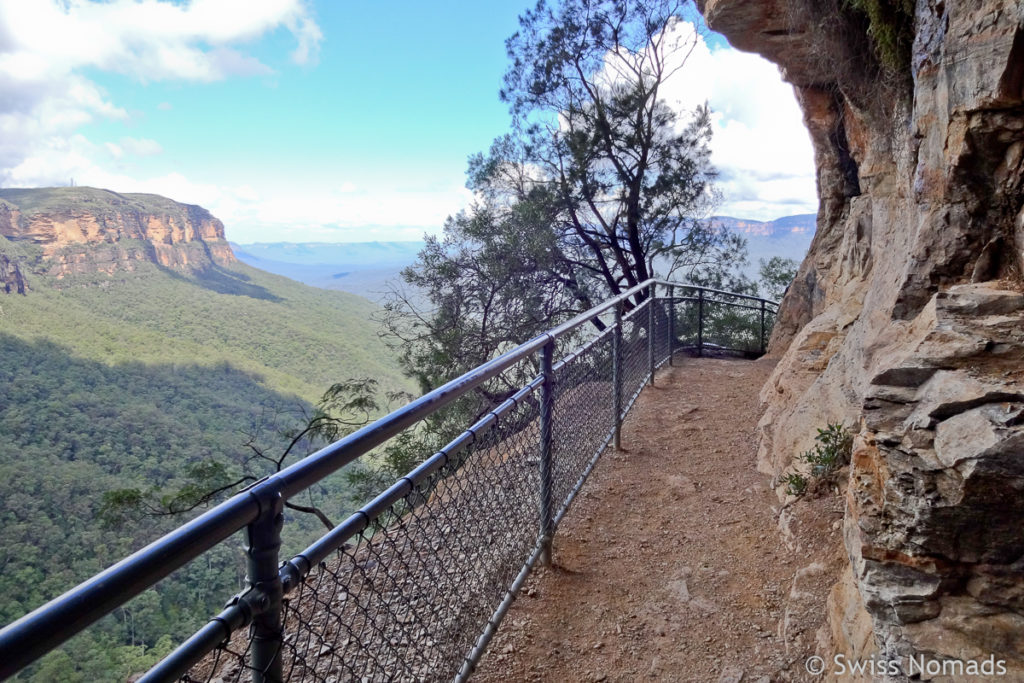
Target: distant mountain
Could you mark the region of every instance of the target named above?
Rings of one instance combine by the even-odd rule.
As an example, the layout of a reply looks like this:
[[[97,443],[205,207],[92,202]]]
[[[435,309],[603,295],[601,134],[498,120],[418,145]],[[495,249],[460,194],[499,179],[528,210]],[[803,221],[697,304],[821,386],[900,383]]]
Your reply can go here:
[[[230,244],[236,257],[249,265],[320,288],[346,291],[380,302],[391,286],[398,283],[400,271],[415,261],[424,242],[401,242],[325,243],[274,243]],[[757,280],[760,260],[780,256],[801,261],[806,253],[814,234],[816,221],[816,214],[802,214],[765,221],[718,216],[709,219],[712,226],[742,234],[748,241],[748,263],[744,270],[752,279]]]
[[[714,216],[708,220],[713,227],[741,234],[747,241],[748,253],[748,263],[743,271],[754,280],[758,279],[759,262],[777,256],[802,261],[814,236],[816,227],[816,214],[801,214],[779,218],[772,221],[761,221],[724,216]]]
[[[351,243],[291,243],[287,242],[242,244],[234,245],[248,256],[268,261],[298,264],[346,264],[365,267],[370,266],[378,267],[399,265],[403,266],[412,262],[423,246],[423,241],[406,241],[388,242],[374,241]]]
[[[139,262],[149,262],[177,271],[198,271],[214,266],[230,266],[235,259],[225,238],[223,223],[200,206],[179,203],[162,196],[149,194],[123,194],[91,187],[59,187],[24,189],[0,189],[0,237],[39,248],[32,262],[16,265],[8,258],[6,263],[10,273],[5,278],[8,290],[23,268],[27,267],[59,279],[65,276],[133,271]]]
[[[713,216],[708,221],[712,226],[746,234],[779,238],[799,234],[814,236],[816,225],[816,214],[800,214],[791,216],[782,217],[771,221],[761,221],[724,216]]]
[[[231,245],[238,259],[257,268],[285,276],[315,287],[344,291],[364,296],[374,301],[380,301],[391,285],[396,282],[402,269],[413,263],[424,242],[410,241],[406,242],[325,243],[260,243]]]

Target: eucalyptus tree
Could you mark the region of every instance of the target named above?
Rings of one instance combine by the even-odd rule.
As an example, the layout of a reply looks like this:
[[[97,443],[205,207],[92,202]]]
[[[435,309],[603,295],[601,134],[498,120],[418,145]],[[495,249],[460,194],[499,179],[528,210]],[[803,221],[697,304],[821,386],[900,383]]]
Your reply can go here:
[[[669,89],[685,79],[687,60],[700,45],[696,29],[683,19],[691,7],[677,0],[565,0],[549,6],[543,0],[520,17],[520,30],[506,41],[509,64],[500,93],[513,115],[511,131],[495,140],[487,152],[470,157],[467,186],[475,193],[474,205],[447,220],[442,235],[429,238],[416,263],[403,272],[404,290],[392,292],[383,320],[400,350],[403,367],[426,391],[567,318],[658,274],[718,284],[746,254],[743,240],[711,228],[706,219],[717,202],[716,173],[710,161],[711,112],[705,103],[685,111],[669,98]],[[480,390],[478,409],[512,392],[537,369],[525,363]],[[640,292],[626,304],[640,305],[648,294]]]

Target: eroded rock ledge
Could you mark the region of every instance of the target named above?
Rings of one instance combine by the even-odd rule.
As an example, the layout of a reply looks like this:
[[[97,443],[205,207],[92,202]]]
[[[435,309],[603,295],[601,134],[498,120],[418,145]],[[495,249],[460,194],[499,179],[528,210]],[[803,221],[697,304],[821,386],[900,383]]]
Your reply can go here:
[[[60,279],[69,275],[131,271],[140,262],[148,261],[175,270],[203,270],[212,264],[226,265],[236,260],[225,237],[223,224],[202,207],[179,203],[158,195],[117,193],[88,187],[0,189],[0,237],[15,243],[34,245],[42,256],[29,267]],[[0,280],[9,291],[24,291],[24,265],[4,255],[5,265],[0,265]]]
[[[838,0],[704,0],[699,3],[710,25],[741,49],[755,51],[776,62],[796,90],[815,148],[820,206],[816,238],[782,307],[770,350],[782,358],[765,389],[759,467],[776,477],[796,466],[792,458],[810,446],[817,428],[839,420],[859,431],[846,490],[845,542],[851,570],[831,595],[832,650],[849,655],[973,659],[994,655],[1007,661],[1010,677],[1024,677],[1024,390],[1024,207],[1024,4],[1017,0],[915,1],[909,61],[885,69],[867,37],[868,21]]]

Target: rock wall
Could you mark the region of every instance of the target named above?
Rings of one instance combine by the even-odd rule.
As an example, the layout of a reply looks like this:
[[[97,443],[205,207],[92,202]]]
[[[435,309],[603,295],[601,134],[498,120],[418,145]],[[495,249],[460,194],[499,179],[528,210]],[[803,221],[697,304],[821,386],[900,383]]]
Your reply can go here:
[[[158,195],[122,194],[86,187],[69,188],[42,188],[35,190],[0,190],[0,235],[10,241],[34,244],[42,249],[42,259],[34,267],[58,278],[70,275],[100,272],[109,274],[134,270],[140,262],[151,262],[177,270],[202,270],[213,264],[224,265],[234,262],[235,258],[225,237],[223,224],[202,207],[178,203]]]
[[[25,295],[28,289],[24,276],[18,263],[11,260],[6,254],[0,254],[0,289],[6,294],[16,293]]]
[[[816,238],[783,304],[770,349],[781,360],[764,390],[759,467],[776,477],[799,466],[792,458],[810,446],[817,427],[839,420],[858,431],[846,492],[845,542],[852,572],[831,594],[833,648],[848,655],[898,657],[981,659],[990,655],[1006,660],[1011,678],[1024,676],[1024,375],[1024,297],[1020,296],[1024,256],[1024,4],[1018,0],[916,0],[906,23],[912,40],[891,64],[873,39],[881,28],[840,0],[703,0],[698,3],[710,25],[740,49],[754,51],[777,63],[796,91],[815,149],[820,205]]]

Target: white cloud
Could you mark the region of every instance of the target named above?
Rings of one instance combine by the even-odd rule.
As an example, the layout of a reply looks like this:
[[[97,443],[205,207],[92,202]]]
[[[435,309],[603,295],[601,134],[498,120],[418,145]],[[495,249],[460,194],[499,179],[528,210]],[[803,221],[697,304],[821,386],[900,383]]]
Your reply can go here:
[[[143,83],[163,80],[204,82],[269,73],[271,69],[246,49],[272,30],[289,31],[296,44],[289,57],[298,64],[315,64],[323,36],[305,0],[192,0],[183,4],[154,0],[32,0],[0,0],[0,186],[44,186],[74,182],[126,192],[150,192],[206,207],[225,222],[230,238],[241,242],[288,240],[358,241],[375,238],[420,239],[426,225],[437,231],[447,216],[468,205],[473,198],[456,177],[448,186],[434,187],[437,178],[423,178],[419,187],[392,189],[372,185],[369,179],[344,180],[325,178],[321,186],[244,185],[196,183],[178,172],[159,172],[145,179],[126,174],[131,160],[163,153],[159,140],[127,136],[107,141],[91,141],[78,132],[83,125],[100,120],[128,121],[129,113],[83,73],[84,68],[118,72]],[[698,40],[686,69],[678,72],[664,91],[677,107],[690,109],[708,100],[714,111],[713,161],[720,170],[725,202],[719,213],[764,219],[816,209],[813,156],[791,89],[781,81],[775,67],[760,58],[730,50],[710,50]],[[674,28],[681,43],[694,34],[692,25],[681,22]],[[161,101],[155,108],[169,112],[173,104]]]
[[[118,143],[110,142],[105,142],[104,146],[112,158],[119,160],[126,156],[143,157],[155,156],[163,152],[162,146],[154,140],[126,137],[122,137]]]
[[[75,137],[79,127],[99,119],[127,120],[128,114],[80,72],[87,68],[120,73],[143,83],[161,80],[210,82],[234,76],[247,76],[271,73],[271,68],[239,48],[282,26],[294,36],[297,46],[291,56],[298,63],[315,63],[322,35],[305,0],[193,0],[183,5],[159,0],[111,0],[103,3],[89,0],[0,0],[0,186],[45,185],[66,182],[70,173],[94,168],[86,155],[105,152],[117,160],[124,155],[148,156],[162,151],[157,141],[127,139],[90,148]],[[170,105],[162,102],[157,108],[168,109]]]
[[[120,139],[120,146],[127,154],[140,157],[146,157],[153,156],[163,153],[163,148],[157,141],[150,139],[125,137]]]
[[[783,82],[776,66],[758,56],[731,49],[710,50],[702,38],[698,37],[684,68],[675,74],[662,89],[666,99],[679,111],[690,111],[707,101],[713,112],[712,162],[719,170],[724,203],[718,210],[719,214],[764,220],[795,213],[814,213],[817,209],[816,181],[812,146],[791,86]],[[691,23],[679,22],[674,27],[681,45],[688,45],[697,31]]]
[[[55,75],[88,66],[129,75],[143,81],[170,79],[209,81],[270,70],[255,59],[227,46],[251,41],[283,25],[298,41],[291,58],[298,63],[315,62],[322,36],[304,0],[196,0],[182,5],[160,0],[113,0],[104,3],[91,0],[33,0],[1,0],[0,20],[11,40],[0,56],[0,71],[18,64],[35,78],[47,73]]]
[[[240,242],[289,240],[364,241],[376,239],[382,234],[388,239],[414,240],[422,238],[425,231],[439,231],[446,217],[469,205],[473,198],[472,193],[459,183],[440,188],[430,187],[361,190],[347,187],[347,183],[334,189],[309,188],[298,191],[277,187],[274,191],[250,202],[217,200],[207,207],[225,222],[230,238]]]

